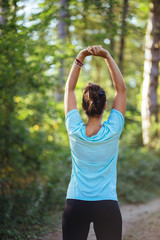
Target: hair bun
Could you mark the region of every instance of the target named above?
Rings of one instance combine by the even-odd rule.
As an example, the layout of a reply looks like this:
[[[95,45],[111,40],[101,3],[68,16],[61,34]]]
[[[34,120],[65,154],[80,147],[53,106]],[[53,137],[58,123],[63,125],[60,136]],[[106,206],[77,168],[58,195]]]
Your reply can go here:
[[[98,100],[97,99],[93,99],[95,100],[93,101],[96,106],[98,102]]]
[[[89,83],[88,89],[89,101],[90,101],[96,105],[98,103],[98,99],[99,99],[97,86],[95,84]]]
[[[88,83],[88,85],[84,88],[83,97],[83,107],[86,112],[87,115],[89,116],[102,115],[100,114],[104,111],[103,110],[106,100],[106,96],[105,92],[102,87],[101,87],[97,84]]]

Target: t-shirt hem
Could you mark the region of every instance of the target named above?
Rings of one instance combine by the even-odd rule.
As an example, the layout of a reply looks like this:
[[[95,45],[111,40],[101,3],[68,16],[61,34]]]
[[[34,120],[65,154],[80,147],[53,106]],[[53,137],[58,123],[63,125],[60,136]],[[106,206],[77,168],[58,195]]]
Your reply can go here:
[[[94,201],[107,200],[111,200],[118,201],[118,199],[117,197],[113,198],[115,197],[100,197],[102,198],[98,197],[100,198],[94,198],[96,197],[92,198],[78,197],[67,196],[66,199],[74,199],[88,201]]]

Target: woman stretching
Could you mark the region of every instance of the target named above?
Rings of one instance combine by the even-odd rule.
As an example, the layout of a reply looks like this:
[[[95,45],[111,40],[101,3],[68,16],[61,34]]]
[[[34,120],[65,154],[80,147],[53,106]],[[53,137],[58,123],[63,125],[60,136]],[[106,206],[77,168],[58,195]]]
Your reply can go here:
[[[87,240],[90,224],[92,221],[97,240],[121,240],[122,234],[122,220],[117,198],[116,187],[116,178],[117,180],[116,166],[118,154],[118,146],[119,140],[124,124],[124,120],[126,108],[126,87],[123,78],[119,69],[114,61],[108,51],[98,45],[82,50],[78,55],[72,67],[66,84],[64,100],[65,110],[65,123],[69,138],[72,160],[72,172],[70,182],[68,188],[62,222],[63,240]],[[86,126],[81,118],[77,109],[77,104],[76,100],[75,89],[80,70],[83,65],[84,58],[90,55],[97,56],[104,58],[110,72],[116,93],[114,98],[113,107],[107,120],[102,123],[102,117],[107,105],[105,91],[99,85],[90,83],[85,87],[83,93],[82,106],[88,118]]]

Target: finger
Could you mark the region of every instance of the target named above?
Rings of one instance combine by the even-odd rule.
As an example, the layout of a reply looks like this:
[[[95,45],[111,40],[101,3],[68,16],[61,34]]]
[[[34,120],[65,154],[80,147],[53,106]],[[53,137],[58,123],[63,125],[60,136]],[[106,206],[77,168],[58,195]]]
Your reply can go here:
[[[93,46],[91,49],[96,56],[97,54],[97,50],[96,46]]]
[[[90,46],[89,45],[87,49],[88,51],[89,52],[93,55],[92,47]]]
[[[99,46],[98,44],[97,49],[98,52],[102,50],[102,46],[100,44]]]
[[[95,47],[95,51],[96,55],[98,54],[98,50],[96,45]]]
[[[90,53],[91,48],[90,44],[87,49]]]
[[[90,49],[88,52],[88,55],[94,55],[94,54]]]
[[[95,49],[99,48],[102,48],[102,45],[96,45],[92,46],[97,48]]]

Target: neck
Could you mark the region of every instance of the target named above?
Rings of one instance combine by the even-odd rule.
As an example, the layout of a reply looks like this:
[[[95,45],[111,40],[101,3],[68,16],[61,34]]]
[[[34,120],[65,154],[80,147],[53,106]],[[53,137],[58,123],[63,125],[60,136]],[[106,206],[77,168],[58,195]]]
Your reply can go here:
[[[98,117],[88,117],[88,121],[86,125],[93,126],[102,126],[102,116]]]

